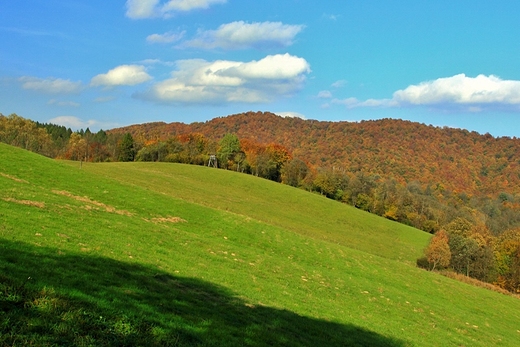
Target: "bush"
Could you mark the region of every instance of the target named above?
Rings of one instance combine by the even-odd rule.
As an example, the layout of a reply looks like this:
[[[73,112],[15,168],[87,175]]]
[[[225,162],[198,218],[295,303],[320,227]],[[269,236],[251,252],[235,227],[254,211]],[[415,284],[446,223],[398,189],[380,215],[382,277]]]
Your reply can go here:
[[[416,261],[417,266],[424,269],[429,270],[432,268],[432,264],[430,264],[425,256],[418,258]]]

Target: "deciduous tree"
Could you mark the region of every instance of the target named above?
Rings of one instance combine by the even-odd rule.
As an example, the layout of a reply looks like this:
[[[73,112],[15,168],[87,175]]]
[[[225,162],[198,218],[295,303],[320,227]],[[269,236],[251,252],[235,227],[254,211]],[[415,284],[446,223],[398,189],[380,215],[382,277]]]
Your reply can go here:
[[[217,155],[219,160],[220,166],[227,169],[235,164],[235,159],[241,159],[236,157],[236,155],[241,152],[240,142],[238,137],[234,134],[228,133],[221,139],[219,143],[219,147]]]
[[[451,253],[449,245],[449,239],[448,235],[444,230],[440,230],[431,238],[430,242],[425,251],[425,255],[429,263],[432,264],[432,272],[437,267],[443,267],[445,268],[449,266],[451,257]]]
[[[301,160],[297,158],[293,158],[293,159],[289,161],[283,166],[282,173],[282,183],[290,185],[295,187],[299,187],[306,176],[309,170],[308,166]]]
[[[456,272],[464,274],[469,277],[470,275],[473,263],[476,259],[478,254],[479,248],[478,243],[474,239],[462,236],[462,235],[454,233],[450,233],[448,237],[449,237],[449,247],[451,252],[451,256],[450,265]]]

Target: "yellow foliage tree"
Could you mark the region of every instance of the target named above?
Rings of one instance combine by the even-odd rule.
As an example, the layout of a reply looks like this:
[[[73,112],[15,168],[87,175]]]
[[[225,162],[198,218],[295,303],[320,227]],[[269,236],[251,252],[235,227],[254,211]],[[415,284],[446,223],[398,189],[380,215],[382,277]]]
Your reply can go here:
[[[425,250],[425,255],[429,263],[433,265],[432,271],[438,266],[446,267],[450,264],[451,254],[448,242],[448,234],[444,230],[440,230],[431,239],[429,244]]]

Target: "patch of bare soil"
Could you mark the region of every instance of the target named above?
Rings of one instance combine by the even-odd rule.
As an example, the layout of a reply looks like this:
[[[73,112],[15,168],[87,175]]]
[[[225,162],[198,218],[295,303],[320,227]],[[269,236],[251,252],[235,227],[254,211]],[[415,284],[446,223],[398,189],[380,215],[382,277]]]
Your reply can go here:
[[[59,195],[66,196],[75,200],[89,204],[83,207],[88,210],[93,209],[97,206],[97,209],[104,209],[106,212],[119,214],[121,215],[132,216],[133,214],[128,211],[124,210],[119,210],[114,207],[91,199],[85,196],[84,197],[73,195],[71,192],[54,190],[52,192]]]
[[[24,205],[36,207],[40,208],[44,208],[46,203],[42,202],[27,200],[19,200],[12,198],[3,198],[4,201],[11,202]]]
[[[156,223],[178,223],[183,222],[183,223],[187,222],[187,221],[179,217],[170,217],[164,218],[166,217],[162,217],[158,218],[153,218],[152,217],[151,222]]]
[[[21,179],[17,178],[17,177],[0,172],[0,176],[2,176],[9,179],[13,180],[20,183],[27,183],[25,184],[29,183],[28,181]]]

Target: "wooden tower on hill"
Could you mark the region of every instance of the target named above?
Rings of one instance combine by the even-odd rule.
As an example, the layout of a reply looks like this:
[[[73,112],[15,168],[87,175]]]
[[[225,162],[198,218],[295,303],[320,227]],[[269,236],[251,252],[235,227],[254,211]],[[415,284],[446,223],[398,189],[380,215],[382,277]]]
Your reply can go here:
[[[213,166],[215,168],[219,167],[218,166],[217,159],[216,155],[210,155],[210,157],[208,163],[208,167]]]

